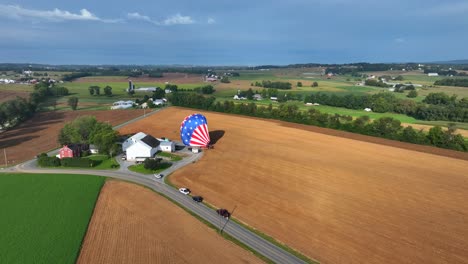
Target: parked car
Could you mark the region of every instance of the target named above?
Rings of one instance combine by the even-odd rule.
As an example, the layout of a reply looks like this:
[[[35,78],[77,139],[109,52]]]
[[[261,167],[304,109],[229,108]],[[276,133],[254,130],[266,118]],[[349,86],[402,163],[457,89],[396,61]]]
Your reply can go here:
[[[121,159],[124,160],[126,160],[127,159],[125,155],[123,155]]]
[[[196,202],[202,202],[203,201],[203,197],[199,196],[193,196],[192,199]]]
[[[191,192],[190,189],[186,188],[180,188],[179,191],[180,192],[183,194],[187,195]]]
[[[154,176],[156,179],[160,179],[165,175],[161,174],[154,174]]]
[[[230,217],[230,214],[227,209],[218,209],[215,211],[219,214],[217,215],[220,215],[227,219]]]

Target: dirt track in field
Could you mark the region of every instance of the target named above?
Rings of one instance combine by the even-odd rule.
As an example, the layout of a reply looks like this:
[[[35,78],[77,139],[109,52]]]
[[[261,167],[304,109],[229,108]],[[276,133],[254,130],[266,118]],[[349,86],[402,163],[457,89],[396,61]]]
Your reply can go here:
[[[235,217],[316,259],[325,263],[468,263],[468,205],[468,153],[464,153],[398,142],[309,126],[222,114],[205,112],[211,132],[219,137],[213,150],[208,150],[200,161],[184,168],[169,177],[176,185],[189,187],[194,193],[203,195],[208,202],[220,207],[231,209],[236,206]],[[178,108],[170,108],[122,129],[126,133],[142,131],[158,136],[163,136],[178,139],[179,125],[185,116],[198,111]],[[452,155],[456,159],[440,155]]]
[[[98,263],[103,264],[136,263],[262,263],[254,255],[221,237],[217,233],[180,208],[148,189],[134,184],[114,180],[107,181],[101,192],[92,217],[77,264]]]
[[[17,96],[20,97],[27,99],[29,96],[30,92],[22,91],[13,91],[3,90],[5,91],[0,91],[0,103],[10,100],[12,100],[16,98]]]
[[[51,150],[58,147],[57,137],[59,132],[63,127],[65,123],[74,120],[77,116],[91,115],[95,116],[99,121],[108,122],[113,125],[117,125],[137,117],[143,115],[143,110],[106,110],[102,111],[61,111],[37,113],[34,117],[30,119],[18,126],[10,130],[0,133],[0,165],[5,165],[5,160],[4,149],[6,149],[8,165],[12,165],[34,158],[37,154]]]

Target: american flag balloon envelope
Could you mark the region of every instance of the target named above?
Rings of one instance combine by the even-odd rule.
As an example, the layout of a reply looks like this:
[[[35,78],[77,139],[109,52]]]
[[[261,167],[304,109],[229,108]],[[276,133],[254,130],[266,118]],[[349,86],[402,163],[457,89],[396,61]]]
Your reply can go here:
[[[182,121],[180,129],[180,133],[181,139],[184,144],[188,146],[199,147],[208,147],[210,140],[209,131],[208,129],[206,117],[200,114],[196,113],[188,116]]]

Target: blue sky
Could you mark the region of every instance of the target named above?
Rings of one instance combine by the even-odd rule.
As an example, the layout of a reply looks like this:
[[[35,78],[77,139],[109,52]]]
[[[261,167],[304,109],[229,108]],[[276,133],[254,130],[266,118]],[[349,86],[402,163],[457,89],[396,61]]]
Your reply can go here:
[[[0,0],[0,62],[23,62],[57,64],[184,64],[207,65],[247,65],[300,63],[313,62],[326,63],[369,62],[421,62],[456,59],[468,59],[468,0],[299,0],[277,1],[256,0],[244,1],[203,1],[183,0],[161,1],[154,0],[130,1],[96,1],[84,0],[76,1],[42,0],[10,1]]]

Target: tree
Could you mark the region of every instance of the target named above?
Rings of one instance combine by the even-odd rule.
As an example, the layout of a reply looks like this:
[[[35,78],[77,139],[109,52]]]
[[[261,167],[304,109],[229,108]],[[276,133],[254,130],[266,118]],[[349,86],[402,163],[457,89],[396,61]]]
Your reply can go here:
[[[160,160],[158,160],[146,158],[144,161],[144,168],[150,170],[155,170],[159,168],[160,166]]]
[[[77,97],[70,97],[68,100],[68,105],[73,109],[71,110],[76,110],[78,105],[78,101],[79,101]]]
[[[230,83],[230,81],[228,77],[227,76],[223,76],[220,81],[222,83]]]
[[[100,87],[98,86],[93,85],[95,86],[90,86],[88,89],[90,93],[90,95],[100,95]]]
[[[303,87],[302,82],[297,82],[297,87],[302,87],[302,85]]]
[[[311,86],[312,87],[317,87],[318,85],[318,83],[317,82],[313,82]]]
[[[112,96],[112,87],[108,86],[107,85],[104,89],[104,94],[107,96]]]
[[[416,90],[412,90],[408,93],[407,97],[410,98],[415,98],[419,95],[418,94]]]

